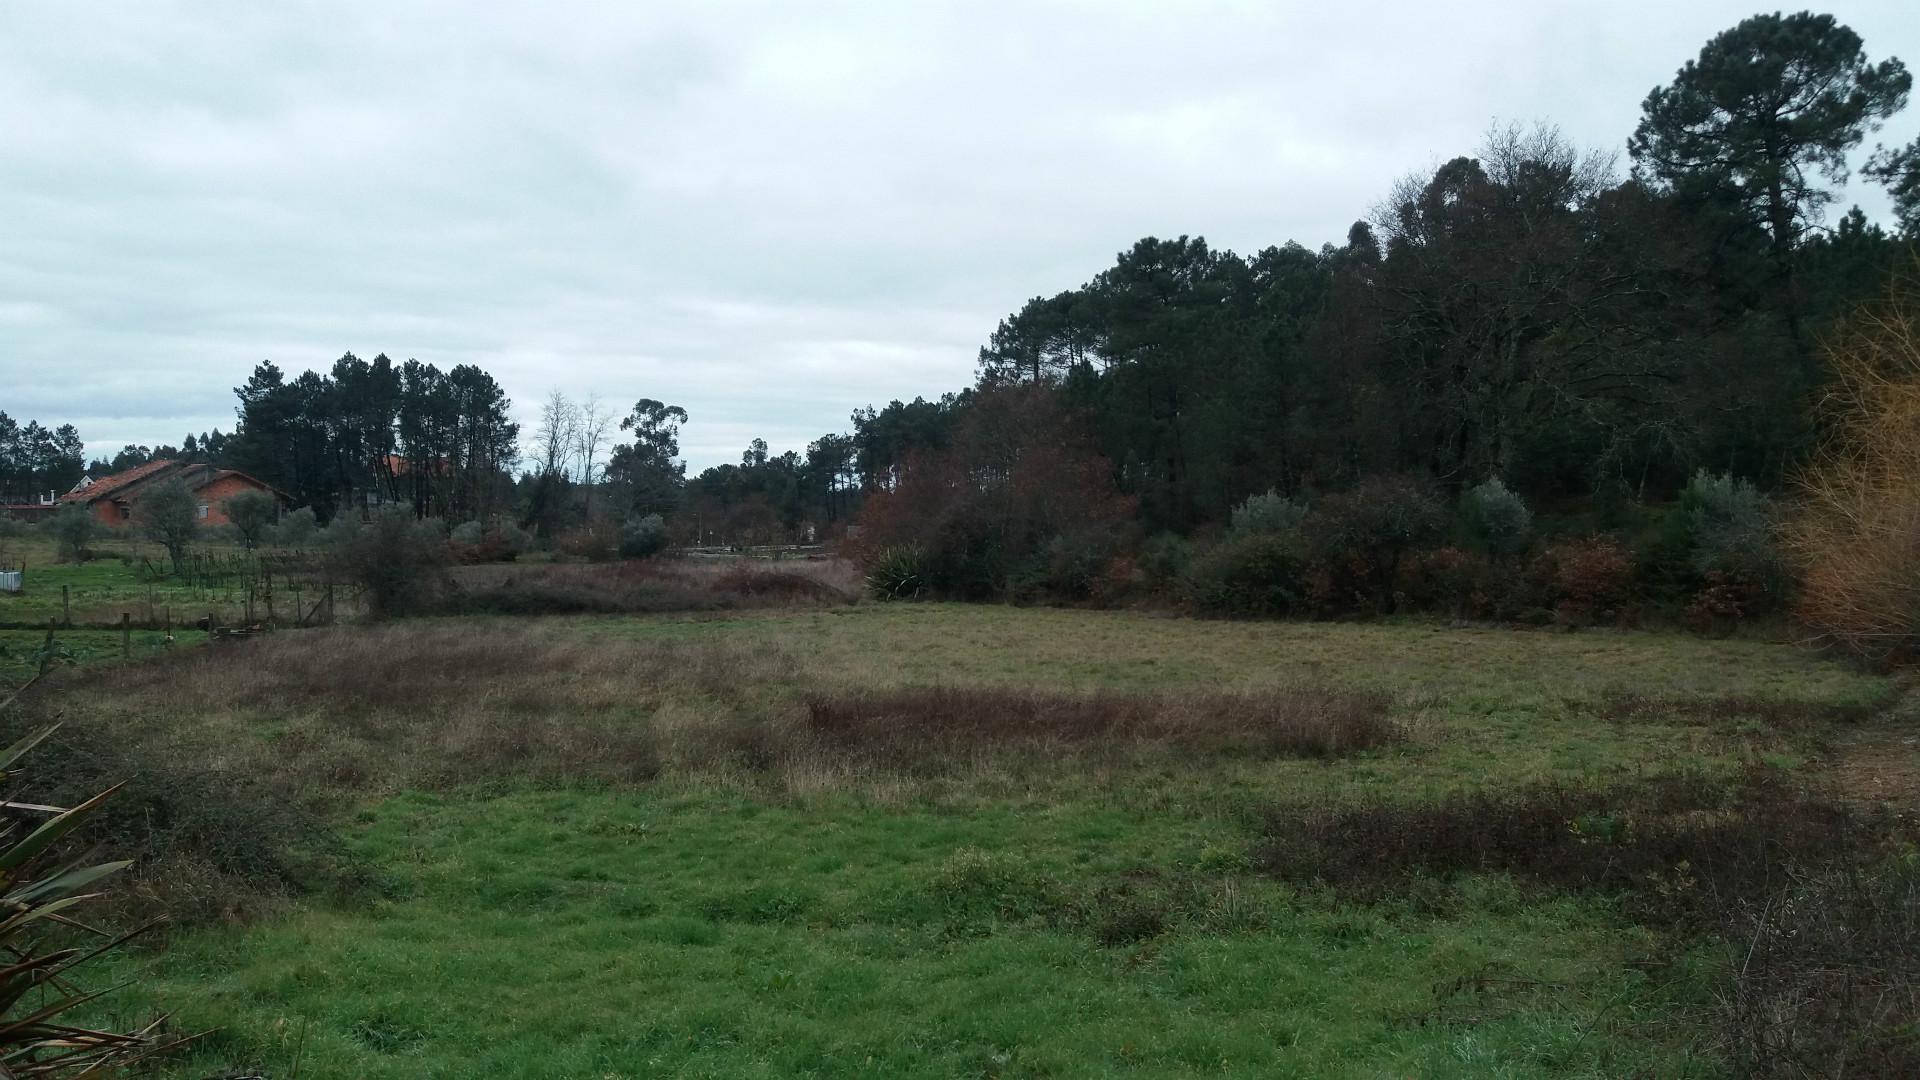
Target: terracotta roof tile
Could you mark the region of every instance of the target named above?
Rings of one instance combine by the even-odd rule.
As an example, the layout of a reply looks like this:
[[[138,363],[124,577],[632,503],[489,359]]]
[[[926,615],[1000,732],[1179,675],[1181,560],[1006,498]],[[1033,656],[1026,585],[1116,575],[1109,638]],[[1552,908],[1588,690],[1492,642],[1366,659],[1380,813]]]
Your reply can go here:
[[[73,502],[88,503],[110,496],[136,483],[178,464],[174,459],[161,459],[101,478],[84,488],[61,496],[59,502]]]

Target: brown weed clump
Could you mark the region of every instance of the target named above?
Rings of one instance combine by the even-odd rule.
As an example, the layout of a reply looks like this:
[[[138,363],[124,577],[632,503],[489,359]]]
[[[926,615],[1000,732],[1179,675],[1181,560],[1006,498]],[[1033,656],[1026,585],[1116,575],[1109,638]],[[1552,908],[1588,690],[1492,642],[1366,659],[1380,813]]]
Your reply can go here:
[[[1386,798],[1280,806],[1269,810],[1259,860],[1278,877],[1372,894],[1391,892],[1415,877],[1441,878],[1458,872],[1497,872],[1559,889],[1657,897],[1645,911],[1679,918],[1696,917],[1722,899],[1753,895],[1774,885],[1788,866],[1823,864],[1864,851],[1876,834],[1868,814],[1793,790],[1762,772],[1731,784],[1700,773],[1684,773],[1609,786],[1551,781],[1514,788],[1453,793],[1427,802]]]
[[[1751,721],[1779,730],[1823,730],[1831,725],[1859,723],[1871,717],[1876,707],[1864,702],[1814,702],[1732,695],[1708,697],[1666,697],[1623,691],[1607,694],[1594,709],[1600,718],[1615,723],[1684,721],[1694,723],[1724,724]]]
[[[1737,1076],[1920,1076],[1920,872],[1911,856],[1893,853],[1913,843],[1911,823],[1800,791],[1762,772],[1731,783],[1696,773],[1608,786],[1545,782],[1511,790],[1462,793],[1424,802],[1382,799],[1276,807],[1269,812],[1256,861],[1274,876],[1375,899],[1414,895],[1456,873],[1498,872],[1538,887],[1615,898],[1627,915],[1695,942],[1702,933],[1725,941],[1729,962],[1721,972],[1713,1039]]]
[[[1193,747],[1295,757],[1325,757],[1383,747],[1400,737],[1383,697],[1317,690],[1286,690],[1252,694],[1126,694],[1111,692],[1068,694],[1001,688],[914,688],[902,690],[812,697],[807,703],[807,725],[827,746],[857,757],[879,760],[922,759],[949,751],[987,746],[1027,744],[1082,745],[1098,741],[1175,743]]]
[[[1789,876],[1776,890],[1747,899],[1727,913],[1723,933],[1740,958],[1718,994],[1720,1033],[1732,1075],[1783,1078],[1920,1076],[1920,896],[1920,873],[1908,859],[1877,866],[1855,866]]]
[[[852,595],[833,581],[838,568],[804,563],[805,569],[759,567],[742,560],[707,562],[653,559],[599,564],[495,565],[461,568],[455,575],[455,587],[445,596],[438,610],[446,614],[544,615],[585,614],[642,614],[821,605],[848,601]]]
[[[1920,637],[1920,440],[1913,434],[1920,429],[1920,262],[1897,278],[1888,298],[1854,313],[1830,340],[1825,354],[1834,377],[1824,405],[1830,438],[1800,477],[1801,505],[1785,526],[1786,547],[1799,564],[1801,577],[1796,615],[1823,637],[1869,659],[1909,660]]]

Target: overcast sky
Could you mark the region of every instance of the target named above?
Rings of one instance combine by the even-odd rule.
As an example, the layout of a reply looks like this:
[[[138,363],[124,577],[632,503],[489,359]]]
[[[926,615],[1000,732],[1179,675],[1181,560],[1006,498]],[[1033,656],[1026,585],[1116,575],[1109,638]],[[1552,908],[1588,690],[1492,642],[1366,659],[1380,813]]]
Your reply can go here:
[[[22,421],[74,422],[94,453],[234,424],[232,389],[264,358],[290,371],[326,367],[343,352],[481,365],[504,383],[525,426],[550,388],[626,407],[644,395],[687,407],[683,449],[694,469],[731,459],[756,434],[782,450],[847,427],[853,407],[960,388],[994,323],[1029,297],[1079,285],[1140,236],[1194,234],[1244,254],[1291,238],[1313,247],[1339,239],[1398,176],[1471,149],[1493,120],[1552,121],[1583,145],[1622,148],[1646,93],[1754,6],[1693,0],[1682,3],[875,3],[199,4],[15,3],[0,14],[0,408]],[[1920,9],[1910,0],[1873,0],[1831,9],[1864,37],[1870,59],[1895,54],[1920,67]],[[1856,181],[1841,196],[1884,216],[1882,192]],[[1915,106],[1879,136],[1891,144],[1920,132]]]

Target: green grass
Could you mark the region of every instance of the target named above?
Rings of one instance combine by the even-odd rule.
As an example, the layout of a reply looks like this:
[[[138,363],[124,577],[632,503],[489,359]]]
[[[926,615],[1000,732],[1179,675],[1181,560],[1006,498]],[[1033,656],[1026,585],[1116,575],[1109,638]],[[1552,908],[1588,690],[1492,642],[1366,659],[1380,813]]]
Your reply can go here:
[[[481,799],[405,796],[368,809],[355,824],[357,847],[390,872],[390,897],[361,912],[316,910],[245,936],[203,933],[174,944],[147,993],[191,1022],[222,1026],[181,1076],[235,1061],[291,1061],[302,1045],[301,1076],[884,1076],[1174,1074],[1380,1076],[1685,1074],[1693,1069],[1682,1046],[1617,1025],[1619,1004],[1641,1013],[1698,993],[1698,975],[1685,963],[1658,986],[1631,965],[1654,954],[1655,942],[1597,909],[1569,902],[1526,904],[1489,885],[1489,911],[1449,918],[1330,905],[1246,876],[1203,869],[1222,838],[1185,824],[1070,806],[1051,814],[829,813],[718,800],[593,793],[518,792]],[[1215,892],[1189,923],[1148,941],[1104,946],[1091,931],[1020,915],[1023,902],[1047,907],[1050,893],[1123,882],[1143,868],[1194,874]],[[1482,972],[1544,984],[1491,1001],[1454,999],[1444,987]],[[1500,1015],[1466,1026],[1422,1023],[1453,1008],[1490,1008]]]
[[[378,881],[366,894],[305,901],[262,923],[183,930],[162,949],[120,957],[115,974],[141,978],[115,1008],[174,1010],[182,1028],[219,1028],[170,1074],[189,1078],[248,1064],[302,1077],[541,1076],[1673,1076],[1717,1074],[1703,1022],[1723,951],[1630,922],[1603,898],[1555,897],[1494,876],[1465,880],[1446,893],[1365,906],[1279,884],[1254,871],[1255,810],[1276,800],[1365,789],[1405,796],[1553,776],[1602,777],[1683,767],[1819,770],[1827,732],[1673,716],[1616,723],[1598,712],[1612,693],[1833,704],[1887,701],[1893,685],[1778,644],[1631,633],[1506,632],[1398,624],[1233,624],[1122,614],[982,607],[870,605],[851,609],[701,618],[598,618],[417,624],[391,634],[439,633],[569,647],[560,674],[507,670],[481,675],[434,715],[509,714],[534,691],[561,703],[583,730],[672,726],[723,713],[728,724],[773,722],[805,694],[918,684],[1209,692],[1304,684],[1384,691],[1410,739],[1393,748],[1325,762],[1182,753],[1177,746],[983,756],[925,776],[795,778],[688,758],[642,784],[549,775],[538,785],[488,757],[487,772],[393,791],[404,765],[326,795],[341,832]],[[153,682],[139,683],[176,753],[226,752],[260,772],[307,768],[284,740],[294,728],[342,753],[403,762],[442,752],[427,717],[345,693],[330,707],[292,697],[189,712],[207,733],[199,745]],[[79,722],[111,723],[121,707],[75,683],[72,704]],[[260,645],[318,653],[326,631]],[[269,654],[232,650],[237,666]],[[661,676],[662,661],[695,673]]]
[[[123,660],[123,637],[119,630],[76,630],[57,630],[54,641],[62,654],[61,664],[71,660],[74,664],[91,666]],[[35,660],[45,642],[45,631],[0,630],[0,687],[16,685],[34,674],[37,666]],[[130,655],[135,660],[147,659],[168,650],[191,647],[205,641],[205,634],[197,630],[176,630],[170,643],[163,631],[136,629],[129,633]]]
[[[44,624],[50,619],[70,619],[77,625],[118,623],[124,612],[136,623],[161,623],[169,612],[175,626],[188,624],[211,613],[225,621],[238,621],[245,611],[245,587],[207,588],[172,576],[165,552],[150,542],[115,537],[94,543],[87,562],[59,562],[52,544],[41,539],[0,540],[0,550],[11,565],[26,562],[26,588],[21,593],[0,593],[0,624]],[[222,544],[206,546],[206,552],[222,557],[239,553],[237,548]]]

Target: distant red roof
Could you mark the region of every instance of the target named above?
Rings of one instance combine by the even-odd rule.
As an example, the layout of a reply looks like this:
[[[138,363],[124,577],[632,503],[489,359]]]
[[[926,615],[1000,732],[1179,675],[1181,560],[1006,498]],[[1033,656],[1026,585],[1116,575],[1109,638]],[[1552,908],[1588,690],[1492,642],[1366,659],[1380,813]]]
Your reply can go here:
[[[397,477],[407,475],[414,471],[414,463],[403,455],[390,454],[381,459],[376,459],[376,464],[382,464],[389,475]],[[448,462],[445,458],[435,458],[432,463],[430,473],[437,475],[444,475],[451,471]]]
[[[122,472],[103,477],[84,487],[60,497],[59,502],[89,504],[105,499],[117,499],[129,494],[133,488],[177,470],[182,481],[193,491],[226,478],[238,477],[284,500],[288,499],[285,493],[239,470],[217,469],[205,464],[186,464],[173,459],[159,459]]]
[[[59,502],[91,503],[102,498],[110,497],[138,483],[178,465],[177,461],[170,459],[158,459],[122,472],[103,477],[80,489],[61,496]]]

